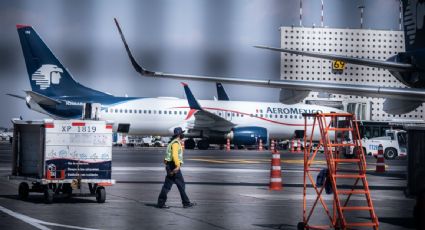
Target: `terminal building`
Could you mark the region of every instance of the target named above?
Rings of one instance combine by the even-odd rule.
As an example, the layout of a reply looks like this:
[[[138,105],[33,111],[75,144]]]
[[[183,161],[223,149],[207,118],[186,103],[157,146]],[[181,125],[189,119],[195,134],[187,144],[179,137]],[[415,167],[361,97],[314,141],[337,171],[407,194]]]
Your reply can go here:
[[[403,31],[355,29],[317,28],[295,27],[281,27],[281,47],[290,49],[314,52],[329,53],[370,59],[385,60],[399,52],[405,52]],[[385,87],[406,87],[385,69],[375,68],[346,63],[342,70],[334,67],[339,64],[328,60],[297,55],[281,53],[281,80],[287,80],[329,82],[358,85],[379,85]],[[311,92],[303,102],[307,104],[315,104],[329,106],[344,110],[356,114],[358,120],[370,125],[364,133],[368,137],[382,135],[383,130],[392,125],[410,123],[424,123],[424,109],[423,105],[406,114],[388,114],[383,109],[384,98],[376,98]]]

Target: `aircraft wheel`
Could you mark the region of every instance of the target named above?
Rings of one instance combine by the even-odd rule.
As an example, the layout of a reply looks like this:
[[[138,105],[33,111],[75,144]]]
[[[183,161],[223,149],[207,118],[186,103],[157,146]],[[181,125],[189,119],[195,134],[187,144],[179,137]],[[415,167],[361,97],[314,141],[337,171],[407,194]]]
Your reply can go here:
[[[185,148],[188,149],[194,149],[196,145],[196,144],[193,138],[192,138],[185,140]]]
[[[209,144],[208,140],[201,140],[199,141],[198,141],[197,145],[198,149],[203,150],[207,150],[209,148]]]

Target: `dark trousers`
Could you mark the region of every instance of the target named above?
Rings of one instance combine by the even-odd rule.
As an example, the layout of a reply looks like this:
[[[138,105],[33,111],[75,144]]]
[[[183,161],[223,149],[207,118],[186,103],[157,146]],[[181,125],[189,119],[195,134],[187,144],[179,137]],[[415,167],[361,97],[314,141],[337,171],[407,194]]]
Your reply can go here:
[[[175,168],[174,163],[171,162],[166,165],[166,169],[167,173],[162,189],[158,198],[158,206],[163,206],[167,200],[167,195],[170,190],[174,182],[176,184],[179,191],[181,198],[183,206],[184,205],[190,204],[190,201],[185,191],[185,182],[182,174],[180,169],[177,173],[176,173],[172,175],[170,174],[173,169]]]

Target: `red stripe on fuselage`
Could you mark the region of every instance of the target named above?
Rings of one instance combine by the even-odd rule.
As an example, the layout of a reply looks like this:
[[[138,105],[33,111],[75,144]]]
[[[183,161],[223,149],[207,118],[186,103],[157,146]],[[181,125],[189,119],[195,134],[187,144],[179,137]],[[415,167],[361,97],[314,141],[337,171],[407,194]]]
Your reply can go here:
[[[272,123],[284,125],[291,126],[304,126],[304,124],[293,124],[280,122],[272,120],[262,117],[251,116],[253,117],[251,118],[257,118],[261,120],[267,121]],[[229,110],[218,108],[207,107],[203,107],[203,109],[210,110],[214,110],[228,112],[243,114],[243,115],[250,116],[250,114],[245,113],[233,110]],[[187,106],[181,106],[179,107],[172,107],[175,108],[180,108],[184,109],[187,108],[191,108]],[[313,126],[311,125],[306,125],[309,126]],[[190,115],[190,112],[189,113]],[[188,116],[189,118],[189,115]]]

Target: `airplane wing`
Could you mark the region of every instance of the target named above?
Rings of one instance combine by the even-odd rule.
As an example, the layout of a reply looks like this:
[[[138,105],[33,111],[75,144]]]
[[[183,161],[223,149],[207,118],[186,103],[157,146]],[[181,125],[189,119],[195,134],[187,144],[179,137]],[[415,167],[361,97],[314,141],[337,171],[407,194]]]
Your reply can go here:
[[[183,85],[190,109],[191,109],[187,118],[188,120],[192,113],[195,118],[193,124],[188,127],[197,130],[203,130],[205,129],[217,131],[230,131],[235,125],[235,124],[217,115],[207,111],[202,108],[196,99],[193,95],[189,87],[186,83],[181,83]]]
[[[382,68],[394,71],[403,72],[418,70],[414,65],[406,63],[402,63],[390,61],[385,61],[370,59],[366,59],[346,56],[340,55],[312,52],[302,51],[290,49],[272,47],[264,46],[253,46],[256,48],[271,50],[281,52],[299,55],[330,60],[337,60],[352,64],[363,65],[371,67]]]
[[[114,19],[129,57],[133,66],[137,72],[144,76],[156,78],[203,81],[227,83],[233,84],[264,87],[273,88],[287,89],[307,95],[307,91],[325,92],[334,94],[353,95],[371,97],[378,97],[390,99],[406,100],[412,103],[415,102],[425,102],[425,89],[407,88],[383,87],[376,85],[366,85],[344,84],[324,82],[285,80],[275,80],[253,79],[218,77],[194,75],[190,75],[167,73],[158,72],[147,70],[138,63],[132,54],[122,32],[117,20]],[[384,68],[384,64],[389,68],[400,70],[408,71],[415,67],[409,64],[380,61],[374,60],[376,64],[376,67]],[[357,60],[357,64],[362,60]],[[334,60],[335,56],[330,59]],[[343,61],[348,59],[342,59]]]

